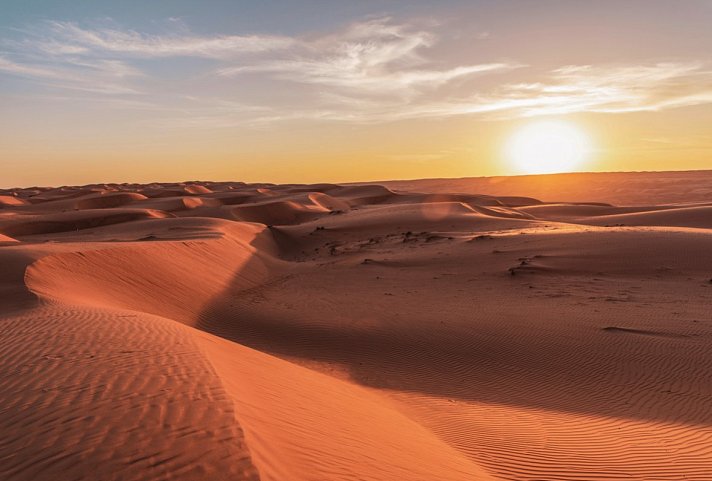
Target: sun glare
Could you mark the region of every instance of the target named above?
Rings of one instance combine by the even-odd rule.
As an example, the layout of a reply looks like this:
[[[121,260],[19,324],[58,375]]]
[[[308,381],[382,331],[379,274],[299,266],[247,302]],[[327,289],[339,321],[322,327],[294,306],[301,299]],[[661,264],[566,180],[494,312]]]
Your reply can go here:
[[[589,139],[578,127],[571,123],[562,121],[539,121],[525,126],[516,132],[508,141],[506,147],[506,155],[514,171],[521,173],[537,174],[563,172],[575,170],[586,162],[590,149]]]

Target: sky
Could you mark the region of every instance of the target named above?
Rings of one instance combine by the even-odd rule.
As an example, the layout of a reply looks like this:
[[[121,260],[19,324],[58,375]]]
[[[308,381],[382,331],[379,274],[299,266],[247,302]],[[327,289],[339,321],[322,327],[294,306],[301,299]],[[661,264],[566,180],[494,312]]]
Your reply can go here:
[[[518,131],[535,122],[554,121],[573,126],[588,138],[585,160],[567,170],[602,171],[712,169],[712,0],[603,0],[339,1],[121,0],[2,0],[0,27],[0,186],[201,180],[228,180],[300,183],[518,174],[505,152]]]

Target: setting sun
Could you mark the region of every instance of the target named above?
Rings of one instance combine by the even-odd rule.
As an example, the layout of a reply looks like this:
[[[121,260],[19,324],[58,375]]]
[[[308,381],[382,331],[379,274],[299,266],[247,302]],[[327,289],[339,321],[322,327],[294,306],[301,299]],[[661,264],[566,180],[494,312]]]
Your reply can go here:
[[[513,169],[518,173],[540,174],[544,173],[563,172],[576,170],[586,162],[590,149],[590,141],[583,131],[571,123],[562,121],[540,121],[525,126],[518,130],[508,141],[506,147],[506,155]]]

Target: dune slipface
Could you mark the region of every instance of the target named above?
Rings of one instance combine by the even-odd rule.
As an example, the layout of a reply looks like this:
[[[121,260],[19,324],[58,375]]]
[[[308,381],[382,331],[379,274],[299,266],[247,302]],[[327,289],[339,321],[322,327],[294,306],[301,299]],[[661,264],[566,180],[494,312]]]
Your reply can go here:
[[[712,176],[699,176],[691,199],[679,191],[681,173],[659,174],[545,176],[528,183],[523,180],[431,180],[362,185],[286,185],[199,182],[143,185],[123,184],[0,190],[0,480],[420,480],[711,480],[712,476],[712,206],[699,193],[712,192]],[[621,195],[621,185],[646,185]],[[558,181],[563,183],[556,196],[549,195]]]

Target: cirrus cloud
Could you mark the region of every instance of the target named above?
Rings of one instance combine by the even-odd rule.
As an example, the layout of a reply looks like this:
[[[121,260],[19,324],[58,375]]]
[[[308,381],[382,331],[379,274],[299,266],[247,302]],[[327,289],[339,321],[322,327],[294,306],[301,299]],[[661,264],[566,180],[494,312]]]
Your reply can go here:
[[[19,31],[25,36],[18,39],[0,39],[0,74],[21,77],[43,87],[83,93],[73,101],[101,102],[121,109],[139,105],[143,121],[160,127],[185,125],[212,128],[220,126],[261,125],[293,120],[304,120],[367,123],[468,115],[494,119],[590,112],[613,114],[662,110],[712,103],[712,67],[701,61],[640,62],[622,65],[566,65],[545,72],[515,60],[497,58],[469,62],[465,56],[446,58],[434,48],[443,42],[443,35],[436,27],[382,17],[354,23],[332,32],[290,36],[274,35],[196,35],[181,24],[161,33],[144,33],[112,25],[87,27],[77,23],[53,21]],[[160,69],[166,59],[171,59],[170,77]],[[117,101],[105,102],[107,97],[115,97]],[[202,62],[184,61],[196,57]]]

